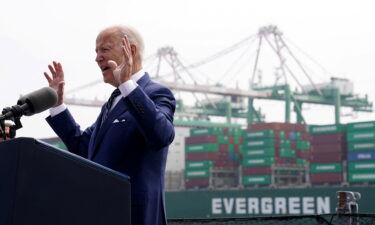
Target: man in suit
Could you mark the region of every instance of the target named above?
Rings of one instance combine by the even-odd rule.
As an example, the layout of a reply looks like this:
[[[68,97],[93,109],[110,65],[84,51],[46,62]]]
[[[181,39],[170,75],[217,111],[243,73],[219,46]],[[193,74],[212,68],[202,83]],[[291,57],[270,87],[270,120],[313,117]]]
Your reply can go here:
[[[64,84],[64,74],[61,64],[56,62],[48,66],[52,76],[48,73],[44,73],[49,85],[57,91],[58,101],[55,107],[50,110],[51,115],[46,120],[66,145],[69,151],[105,166],[131,176],[131,205],[132,225],[157,225],[166,224],[166,219],[164,201],[164,175],[168,146],[174,139],[173,116],[175,109],[175,100],[171,90],[151,80],[149,76],[142,68],[142,57],[144,46],[141,36],[132,28],[125,26],[114,26],[105,29],[98,34],[96,41],[96,61],[102,73],[104,82],[113,85],[116,89],[102,109],[100,114],[94,124],[83,131],[75,121],[69,111],[63,103]]]

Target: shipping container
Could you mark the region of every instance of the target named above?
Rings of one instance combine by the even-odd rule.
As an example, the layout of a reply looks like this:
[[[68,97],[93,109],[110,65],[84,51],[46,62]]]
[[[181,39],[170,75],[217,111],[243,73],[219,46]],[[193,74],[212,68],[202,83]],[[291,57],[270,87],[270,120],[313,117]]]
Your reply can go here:
[[[338,133],[342,133],[346,132],[346,126],[342,124],[334,124],[330,125],[312,125],[308,126],[308,132],[313,135],[317,134],[321,134]]]
[[[339,172],[340,173],[311,173],[310,176],[311,183],[315,184],[330,183],[338,184],[342,182],[343,182],[343,174]]]
[[[349,172],[375,172],[375,161],[366,161],[364,162],[349,162],[348,164],[348,168]]]
[[[360,172],[356,172],[352,173],[349,173],[348,176],[348,181],[351,182],[375,182],[375,172],[364,172],[358,173]]]
[[[209,177],[210,173],[210,168],[204,168],[200,169],[195,169],[185,170],[185,178],[200,178]]]
[[[313,173],[337,173],[342,172],[342,164],[340,163],[320,163],[318,164],[311,164],[310,167],[310,172]]]
[[[300,150],[306,150],[310,149],[311,145],[310,147],[310,142],[308,141],[296,141],[296,145],[295,149]]]
[[[282,157],[286,157],[291,158],[296,157],[296,153],[295,150],[288,148],[280,148],[279,151],[279,156]]]
[[[296,150],[296,156],[297,158],[306,159],[310,159],[311,151],[307,150]]]
[[[375,161],[375,151],[369,152],[349,152],[348,155],[348,161]]]
[[[358,131],[369,130],[375,130],[375,121],[368,121],[366,122],[362,122],[348,123],[347,126],[348,132]]]
[[[317,144],[322,144],[335,143],[339,143],[346,142],[346,137],[345,133],[329,133],[325,134],[320,134],[310,135],[310,142],[312,145]]]
[[[242,154],[244,158],[249,158],[253,157],[254,158],[267,157],[271,157],[275,156],[275,149],[273,148],[261,148],[257,149],[252,149],[244,150],[243,149]]]
[[[272,170],[271,171],[271,166],[259,166],[255,167],[251,166],[253,167],[242,167],[242,174],[243,176],[260,175],[270,175]]]
[[[375,151],[375,141],[370,142],[366,142],[363,141],[359,142],[349,142],[348,145],[348,151]]]
[[[186,170],[191,169],[197,169],[208,168],[213,167],[214,164],[213,161],[209,161],[210,160],[206,161],[186,161],[186,165],[185,168]]]
[[[348,142],[365,141],[375,141],[375,130],[371,130],[367,131],[362,131],[347,133],[347,140]]]
[[[278,144],[274,139],[264,139],[262,140],[244,140],[243,143],[243,149],[249,149],[266,148],[273,148],[279,145]]]
[[[205,128],[194,128],[190,129],[190,136],[201,135],[223,135],[223,128],[215,127],[209,127]]]
[[[248,140],[248,139],[252,140],[261,139],[272,139],[277,137],[277,132],[276,132],[273,130],[248,130],[243,132],[243,136],[244,140]]]
[[[269,166],[273,164],[275,164],[275,158],[273,157],[266,157],[262,158],[244,158],[241,164],[241,165],[246,166]]]
[[[229,140],[229,138],[228,136],[218,135],[201,135],[197,136],[193,136],[187,137],[185,139],[185,143],[186,145],[197,144],[209,143],[224,144],[228,144]]]
[[[346,159],[346,154],[342,153],[329,152],[322,154],[321,153],[315,154],[311,154],[310,157],[310,163],[325,163],[338,162],[342,162],[342,160]]]
[[[186,178],[185,180],[185,184],[186,188],[201,187],[208,187],[209,185],[209,180],[211,180],[207,177],[203,177],[201,178]]]
[[[208,152],[215,152],[219,151],[219,144],[213,143],[209,143],[205,144],[197,144],[185,145],[185,152],[188,153]]]
[[[271,182],[271,176],[267,175],[260,175],[256,176],[243,176],[243,185],[263,185],[270,184]]]
[[[303,124],[284,123],[272,122],[274,123],[263,123],[249,124],[248,126],[248,130],[264,130],[268,129],[278,131],[292,131],[305,132],[306,130],[306,126]]]
[[[308,162],[308,159],[301,158],[297,158],[296,161],[296,165],[300,166],[304,166],[308,164],[309,160]]]
[[[342,153],[346,153],[346,145],[343,143],[329,143],[327,144],[315,144],[311,146],[311,150],[313,154],[317,154],[321,153],[322,154],[330,152]]]

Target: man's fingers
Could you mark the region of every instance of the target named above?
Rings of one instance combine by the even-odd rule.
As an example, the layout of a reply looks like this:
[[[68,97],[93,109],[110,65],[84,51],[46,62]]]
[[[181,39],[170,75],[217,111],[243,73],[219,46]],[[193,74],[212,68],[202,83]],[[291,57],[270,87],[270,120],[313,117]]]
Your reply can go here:
[[[62,66],[60,62],[58,62],[57,65],[58,70],[62,73],[61,75],[63,76],[64,75],[63,72]]]
[[[118,66],[116,62],[112,60],[109,60],[108,63],[109,66],[112,71],[114,71],[117,67]]]
[[[125,36],[122,40],[123,45],[122,48],[123,53],[124,57],[123,63],[124,63],[128,66],[130,66],[132,63],[132,57],[131,46],[127,36],[125,34]]]
[[[48,65],[48,67],[51,73],[53,78],[57,77],[56,76],[56,72],[54,68],[50,65]]]
[[[48,74],[49,73],[44,72],[44,75],[48,82],[49,84],[52,80]]]

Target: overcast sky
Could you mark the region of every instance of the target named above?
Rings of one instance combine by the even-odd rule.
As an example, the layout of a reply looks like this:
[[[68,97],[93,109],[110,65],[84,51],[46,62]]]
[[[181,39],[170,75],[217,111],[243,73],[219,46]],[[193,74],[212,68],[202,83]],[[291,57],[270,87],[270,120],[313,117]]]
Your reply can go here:
[[[19,96],[47,85],[43,73],[52,60],[61,61],[65,70],[66,78],[66,90],[71,89],[102,78],[94,59],[95,38],[98,32],[107,26],[118,24],[129,24],[137,28],[144,36],[146,47],[146,56],[154,54],[158,48],[168,45],[173,47],[187,62],[196,62],[249,36],[257,33],[260,27],[272,24],[277,25],[286,37],[324,66],[332,75],[347,78],[353,81],[355,92],[362,95],[367,94],[372,102],[375,98],[375,71],[374,67],[375,39],[373,1],[317,0],[311,1],[249,0],[191,0],[187,1],[171,0],[145,1],[147,0],[121,1],[110,0],[104,1],[76,1],[71,0],[59,1],[36,0],[32,1],[10,1],[0,0],[0,47],[1,51],[0,70],[0,82],[1,86],[0,103],[1,108],[15,104]],[[18,132],[18,136],[48,137],[55,135],[43,119],[49,114],[44,113],[23,119],[24,128]],[[307,106],[306,116],[310,123],[329,123],[334,121],[332,107],[314,107]],[[95,108],[70,107],[73,114],[84,128],[94,121],[99,111]],[[103,85],[86,90],[92,97],[105,98],[111,91],[111,87]],[[342,122],[375,120],[374,113],[366,114],[361,113],[354,117],[343,117]],[[283,121],[283,107],[266,115],[270,120]],[[313,79],[321,83],[327,76],[316,75]],[[217,75],[206,68],[203,74],[211,77]],[[238,82],[247,83],[251,72],[242,79]],[[228,64],[234,63],[228,59]]]

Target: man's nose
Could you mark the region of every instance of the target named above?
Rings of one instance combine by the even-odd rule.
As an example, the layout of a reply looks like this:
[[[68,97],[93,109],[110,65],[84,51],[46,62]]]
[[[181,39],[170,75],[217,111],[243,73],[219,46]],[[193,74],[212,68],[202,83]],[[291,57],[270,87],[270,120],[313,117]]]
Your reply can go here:
[[[99,62],[103,60],[103,56],[99,53],[97,53],[95,60],[97,62]]]

